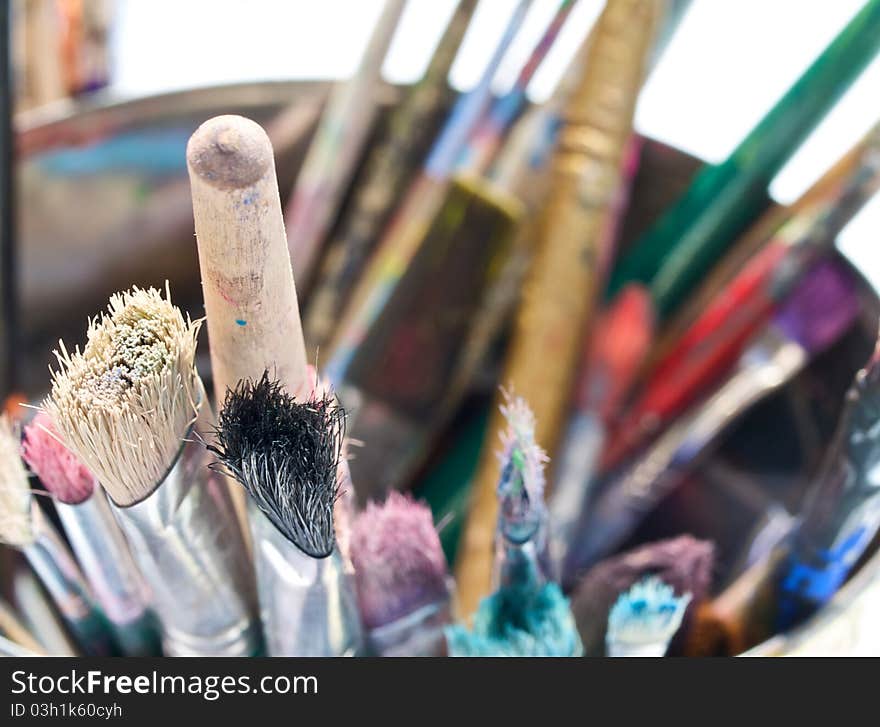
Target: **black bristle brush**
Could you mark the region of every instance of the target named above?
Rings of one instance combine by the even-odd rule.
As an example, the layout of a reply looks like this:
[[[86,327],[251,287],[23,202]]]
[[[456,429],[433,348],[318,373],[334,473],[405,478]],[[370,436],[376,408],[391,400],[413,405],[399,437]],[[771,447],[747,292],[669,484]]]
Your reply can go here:
[[[269,654],[280,656],[328,656],[353,655],[359,648],[361,637],[356,601],[337,546],[334,525],[334,505],[339,493],[346,415],[331,392],[321,392],[319,386],[306,401],[298,401],[265,371],[258,381],[244,380],[228,391],[218,420],[214,443],[207,446],[219,459],[212,466],[239,481],[250,495],[249,510],[262,618]]]

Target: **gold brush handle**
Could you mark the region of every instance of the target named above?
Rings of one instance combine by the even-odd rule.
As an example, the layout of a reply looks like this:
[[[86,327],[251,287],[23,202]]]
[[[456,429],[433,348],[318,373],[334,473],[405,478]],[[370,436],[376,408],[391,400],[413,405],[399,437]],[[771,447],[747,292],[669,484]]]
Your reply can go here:
[[[609,0],[597,23],[579,82],[563,115],[563,127],[553,161],[548,199],[538,229],[535,253],[526,281],[502,381],[526,400],[536,414],[536,441],[552,454],[562,426],[583,339],[597,293],[599,266],[620,183],[624,151],[630,135],[634,110],[663,6],[663,0]],[[497,510],[495,490],[499,472],[494,450],[504,423],[496,406],[483,448],[457,568],[457,578],[463,615],[470,615],[489,589],[492,564],[492,546]]]

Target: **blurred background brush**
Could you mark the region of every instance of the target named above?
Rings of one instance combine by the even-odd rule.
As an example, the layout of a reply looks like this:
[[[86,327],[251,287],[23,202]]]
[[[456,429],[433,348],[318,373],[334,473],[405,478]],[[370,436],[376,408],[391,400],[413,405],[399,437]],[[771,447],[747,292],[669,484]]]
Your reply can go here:
[[[519,0],[476,86],[458,99],[431,148],[420,173],[407,189],[405,196],[387,224],[375,248],[350,295],[348,304],[341,313],[330,345],[327,377],[337,386],[344,380],[353,356],[376,320],[419,247],[443,204],[448,184],[469,133],[491,100],[491,84],[501,62],[522,25],[532,0]]]
[[[618,262],[609,281],[607,296],[612,299],[627,283],[638,281],[649,286],[659,319],[666,318],[679,306],[693,287],[761,210],[766,189],[774,176],[880,49],[880,1],[870,0],[721,165],[704,167],[691,183],[686,192]]]
[[[648,512],[677,486],[727,427],[757,402],[790,380],[806,366],[811,359],[834,344],[857,319],[859,308],[853,280],[847,269],[832,261],[821,261],[815,264],[765,329],[759,332],[740,356],[733,371],[718,388],[665,431],[648,450],[613,473],[581,515],[577,534],[566,556],[564,580],[571,581],[576,574],[619,547]]]
[[[299,174],[287,211],[287,236],[296,278],[304,286],[310,278],[317,256],[329,230],[376,115],[376,95],[382,64],[405,5],[405,0],[386,0],[382,13],[371,36],[357,72],[353,78],[338,85],[332,93]]]
[[[431,138],[431,131],[439,125],[441,115],[450,104],[453,95],[446,79],[477,5],[478,0],[460,0],[422,78],[410,88],[387,122],[386,138],[370,150],[352,200],[338,222],[338,230],[327,244],[313,290],[310,294],[303,325],[310,350],[320,351],[324,348],[333,332],[338,314],[347,301],[349,292],[406,186],[420,166]]]
[[[553,453],[565,413],[579,347],[598,289],[598,261],[603,257],[600,248],[619,185],[624,150],[630,134],[635,101],[643,77],[662,3],[651,1],[610,0],[597,22],[578,87],[569,103],[553,162],[551,184],[521,302],[501,379],[511,386],[533,406],[538,424],[537,442]],[[464,615],[472,612],[489,587],[490,560],[487,555],[496,508],[492,490],[498,477],[497,464],[484,445],[480,468],[475,479],[464,543],[457,562],[456,575]],[[502,422],[496,418],[490,426],[488,440],[493,442]]]

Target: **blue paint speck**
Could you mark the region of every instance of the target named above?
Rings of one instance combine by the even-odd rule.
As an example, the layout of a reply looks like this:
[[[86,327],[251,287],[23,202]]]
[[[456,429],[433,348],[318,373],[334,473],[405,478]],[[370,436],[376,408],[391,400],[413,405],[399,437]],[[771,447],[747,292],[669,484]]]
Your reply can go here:
[[[239,326],[246,326],[246,321],[242,319],[236,319],[235,323],[236,322]]]

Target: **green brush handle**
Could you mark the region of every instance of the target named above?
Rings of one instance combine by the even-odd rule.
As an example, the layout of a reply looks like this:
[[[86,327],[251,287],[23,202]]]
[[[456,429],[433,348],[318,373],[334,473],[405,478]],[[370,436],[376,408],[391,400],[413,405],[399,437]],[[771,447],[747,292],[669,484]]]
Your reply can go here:
[[[425,500],[431,508],[435,522],[448,521],[439,534],[447,562],[454,563],[469,501],[470,484],[476,471],[482,446],[488,427],[490,408],[487,406],[468,420],[451,441],[448,449],[436,466],[414,488],[415,497]]]
[[[612,297],[626,284],[633,281],[643,282],[650,288],[658,314],[662,319],[672,312],[761,210],[769,183],[823,117],[829,111],[880,49],[880,0],[870,0],[744,140],[726,161],[717,166],[704,166],[685,193],[636,244],[615,268],[607,293]]]

